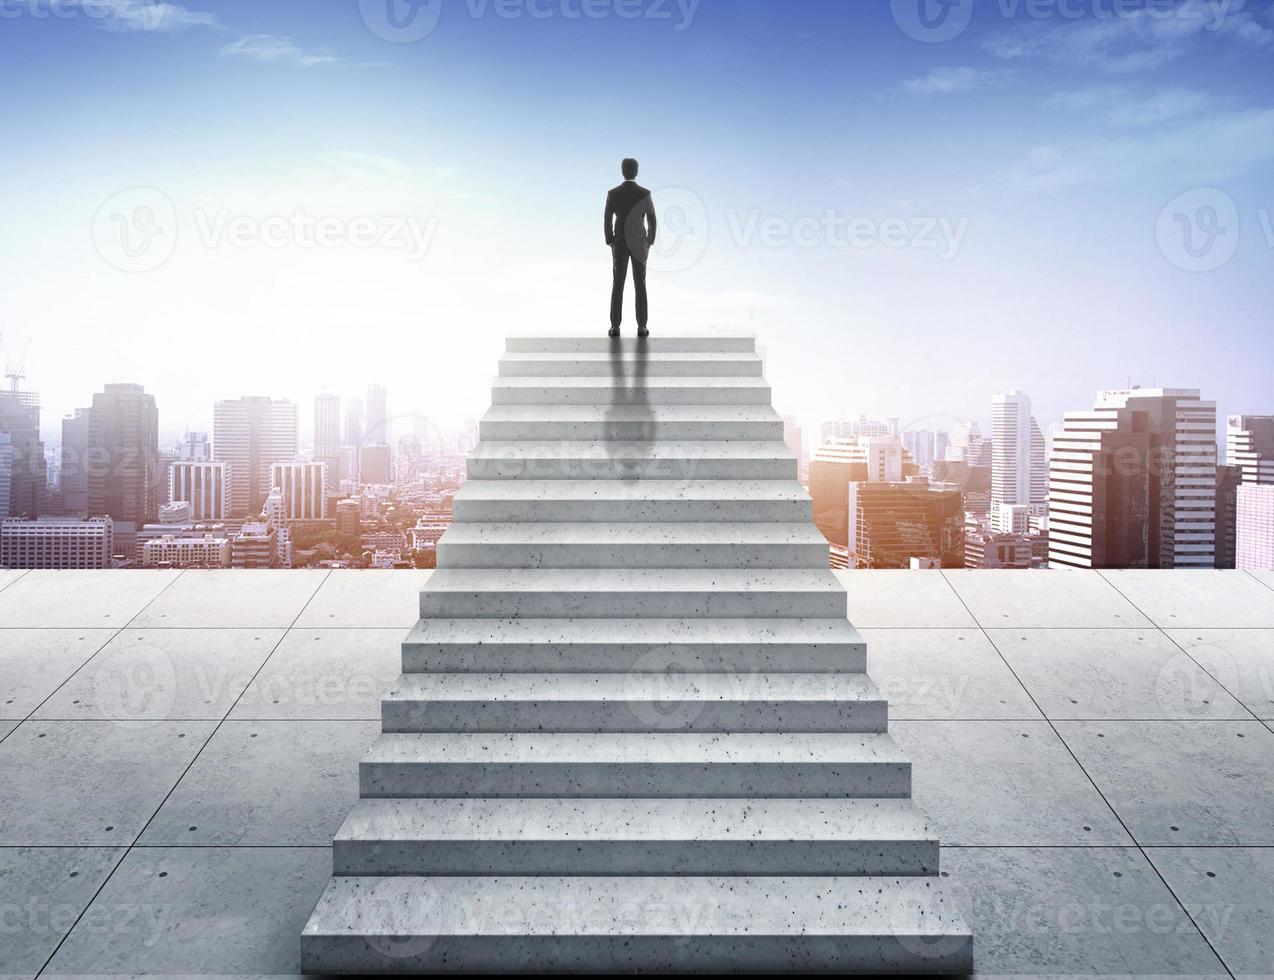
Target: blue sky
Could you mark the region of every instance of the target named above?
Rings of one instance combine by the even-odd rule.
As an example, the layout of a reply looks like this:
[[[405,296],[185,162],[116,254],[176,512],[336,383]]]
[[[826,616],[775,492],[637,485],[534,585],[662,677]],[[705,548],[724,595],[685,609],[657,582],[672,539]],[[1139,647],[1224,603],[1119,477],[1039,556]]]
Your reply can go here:
[[[652,329],[720,325],[756,328],[767,348],[776,407],[810,421],[840,414],[956,419],[988,416],[992,391],[1026,388],[1044,425],[1091,403],[1095,389],[1133,382],[1200,387],[1227,412],[1274,412],[1271,341],[1274,186],[1274,13],[1266,2],[952,0],[944,22],[936,0],[857,2],[802,0],[437,0],[412,13],[403,0],[0,0],[0,80],[4,85],[1,204],[6,221],[0,325],[11,348],[32,337],[26,368],[52,422],[111,380],[139,380],[158,395],[164,428],[207,427],[213,399],[255,392],[307,400],[322,387],[345,394],[382,380],[397,410],[450,420],[482,412],[503,335],[518,329],[604,329],[609,267],[598,219],[620,157],[634,154],[665,218],[664,252],[651,261]],[[407,25],[436,24],[417,41],[388,29],[387,2]],[[148,229],[161,229],[137,255],[119,248]],[[332,237],[320,248],[305,228],[327,221]],[[921,1],[938,29],[917,29]]]

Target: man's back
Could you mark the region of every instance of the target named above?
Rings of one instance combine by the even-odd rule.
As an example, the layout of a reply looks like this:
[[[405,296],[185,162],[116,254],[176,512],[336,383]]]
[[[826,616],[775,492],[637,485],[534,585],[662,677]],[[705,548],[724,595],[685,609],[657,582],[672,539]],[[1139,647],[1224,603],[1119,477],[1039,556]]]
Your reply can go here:
[[[646,204],[650,199],[650,191],[633,180],[627,180],[609,191],[607,197],[607,228],[613,230],[614,238],[630,251],[641,255],[644,260],[649,237],[653,237],[653,227],[647,228],[643,219],[651,208]]]

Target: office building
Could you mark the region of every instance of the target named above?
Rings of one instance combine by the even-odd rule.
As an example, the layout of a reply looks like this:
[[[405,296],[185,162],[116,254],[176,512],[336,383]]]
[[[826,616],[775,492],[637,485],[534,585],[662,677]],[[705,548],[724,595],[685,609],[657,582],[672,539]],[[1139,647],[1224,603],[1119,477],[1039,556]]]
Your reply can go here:
[[[61,436],[59,480],[62,513],[70,515],[88,515],[88,477],[90,434],[90,409],[82,408],[63,418],[61,426]]]
[[[358,535],[361,531],[361,503],[354,499],[346,499],[338,502],[336,506],[336,531],[342,535]]]
[[[1047,502],[1047,465],[1043,433],[1031,412],[1031,401],[1025,393],[1015,389],[1006,393],[994,395],[992,401],[992,504],[1000,504],[1045,507]]]
[[[47,504],[47,464],[43,444],[40,438],[40,411],[38,394],[19,390],[17,386],[19,378],[13,376],[11,389],[0,391],[0,433],[8,436],[4,474],[7,478],[8,513],[12,517],[35,517],[43,513]]]
[[[924,478],[914,477],[905,482],[862,482],[850,484],[848,495],[849,520],[847,548],[849,563],[855,568],[909,568],[913,559],[927,559],[932,567],[961,568],[965,565],[964,540],[964,508],[960,492],[952,487],[932,485]]]
[[[228,464],[231,517],[252,517],[258,515],[270,490],[273,463],[292,461],[298,453],[298,409],[293,402],[258,396],[216,402],[214,411],[213,460]]]
[[[359,458],[359,479],[362,484],[375,485],[386,485],[391,483],[392,477],[392,465],[391,452],[389,446],[368,444],[360,447]]]
[[[89,515],[108,515],[115,520],[140,526],[156,519],[159,501],[158,411],[154,397],[137,384],[106,384],[103,391],[94,395],[89,413],[87,499]]]
[[[1274,484],[1274,416],[1235,415],[1227,417],[1226,438],[1226,463],[1240,468],[1242,484]]]
[[[43,517],[38,519],[12,518],[0,521],[0,567],[20,569],[104,569],[113,567],[114,541],[114,522],[103,516],[85,519]]]
[[[1236,494],[1236,567],[1243,569],[1262,570],[1274,569],[1274,484],[1244,484],[1238,486]]]
[[[367,397],[365,444],[383,446],[393,445],[386,389],[378,383],[369,387]]]
[[[809,490],[813,503],[814,522],[832,546],[846,547],[848,540],[848,488],[852,483],[874,481],[900,481],[919,472],[897,437],[879,436],[832,440],[820,446],[811,459],[809,469]]]
[[[1151,568],[1209,568],[1215,566],[1216,522],[1215,512],[1217,452],[1216,438],[1217,422],[1215,402],[1202,400],[1198,389],[1133,388],[1099,392],[1097,407],[1125,407],[1147,414],[1151,448],[1151,507],[1148,531],[1148,554]]]
[[[340,478],[341,420],[340,414],[341,403],[338,395],[330,393],[322,393],[315,397],[314,407],[313,456],[315,461],[325,465],[326,491],[334,491],[339,485]]]
[[[325,493],[327,464],[322,462],[273,463],[272,470],[272,491],[279,491],[281,500],[280,522],[304,520],[321,520],[327,518],[327,498]]]
[[[1216,555],[1215,568],[1236,568],[1237,526],[1237,490],[1242,481],[1242,470],[1240,466],[1230,464],[1217,466],[1216,513]]]
[[[192,518],[196,521],[224,521],[230,516],[230,487],[229,464],[223,461],[190,461],[178,460],[171,463],[169,474],[169,499],[174,502],[185,502],[189,504]]]
[[[1148,414],[1125,407],[1100,407],[1090,412],[1067,413],[1061,429],[1056,435],[1050,462],[1049,505],[1049,564],[1051,568],[1150,568],[1151,471],[1151,446]]]
[[[146,541],[142,548],[142,565],[149,568],[231,568],[231,544],[229,539],[208,533],[200,536],[184,536],[167,534]]]

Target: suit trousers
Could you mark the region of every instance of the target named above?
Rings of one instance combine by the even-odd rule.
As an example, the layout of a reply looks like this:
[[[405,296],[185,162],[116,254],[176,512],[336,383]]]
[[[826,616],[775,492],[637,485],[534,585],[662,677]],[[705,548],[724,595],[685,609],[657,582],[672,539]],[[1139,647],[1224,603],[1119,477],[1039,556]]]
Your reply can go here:
[[[613,327],[618,327],[622,320],[623,297],[628,265],[631,260],[633,281],[636,297],[636,320],[639,327],[646,327],[648,313],[646,279],[646,258],[632,254],[626,245],[621,245],[618,238],[612,246],[613,268],[610,320]]]

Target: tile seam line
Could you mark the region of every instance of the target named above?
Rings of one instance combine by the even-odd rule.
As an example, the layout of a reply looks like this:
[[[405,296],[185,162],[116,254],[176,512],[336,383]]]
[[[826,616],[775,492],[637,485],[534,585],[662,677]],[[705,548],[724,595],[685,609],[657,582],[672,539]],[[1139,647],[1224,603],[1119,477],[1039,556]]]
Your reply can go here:
[[[1058,739],[1133,843],[1145,862],[1159,879],[1218,962],[1231,978],[1235,977],[1234,973],[1196,921],[1180,898],[1102,791],[1050,718],[1045,714],[1033,695],[1022,681],[999,647],[965,603],[966,609],[993,648],[1040,712]],[[939,570],[943,578],[963,605],[964,601],[943,570]],[[1117,593],[1123,595],[1111,583],[1098,573],[1100,578]],[[1139,614],[1146,616],[1138,609]]]
[[[137,617],[156,601],[184,575],[185,571],[181,570],[132,617],[125,623],[112,630],[111,635],[104,640],[102,644],[95,648],[90,655],[43,699],[8,733],[0,739],[0,744],[29,721],[44,721],[50,719],[35,719],[34,715],[42,708],[111,643],[122,634]],[[78,629],[82,630],[99,629],[104,627],[67,627],[64,629]]]
[[[1266,582],[1254,574],[1253,570],[1249,569],[1241,569],[1241,571],[1258,584],[1273,591],[1274,591],[1274,585]]]
[[[1180,643],[1161,626],[1152,620],[1155,629],[1207,676],[1211,679],[1247,713],[1252,717],[1244,720],[1254,720],[1263,726],[1274,735],[1274,729],[1266,720],[1259,718],[1253,710],[1242,700],[1238,697],[1218,678],[1202,664]],[[1134,602],[1119,589],[1117,585],[1098,569],[1096,573],[1105,580],[1144,616],[1146,615]],[[1220,721],[1235,720],[1237,719],[1214,719]],[[1179,627],[1183,629],[1189,629],[1192,627]]]
[[[20,569],[20,574],[4,585],[0,587],[0,592],[3,592],[14,585],[25,577],[32,570],[28,569]]]
[[[87,903],[83,907],[70,927],[61,938],[35,975],[36,980],[44,975],[50,964],[126,859],[142,836],[216,734],[233,708],[243,696],[243,691],[222,717],[193,756],[188,765],[184,768],[146,822],[126,848]],[[244,689],[251,685],[286,637],[290,631],[290,627],[283,631]],[[185,574],[184,570],[176,576],[129,621],[131,623]],[[330,568],[318,582],[314,590],[293,621],[300,617],[331,574]]]

